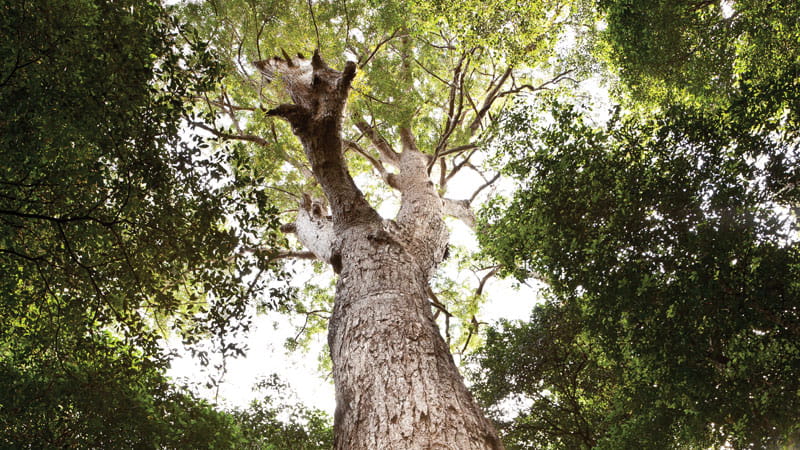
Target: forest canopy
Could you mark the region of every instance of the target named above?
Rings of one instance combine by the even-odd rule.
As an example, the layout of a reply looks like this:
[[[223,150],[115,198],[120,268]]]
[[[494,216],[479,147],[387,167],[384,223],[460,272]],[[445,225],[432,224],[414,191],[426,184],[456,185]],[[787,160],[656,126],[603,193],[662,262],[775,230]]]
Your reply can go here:
[[[505,172],[517,180],[519,189],[510,200],[497,199],[483,211],[482,247],[520,281],[535,274],[548,282],[547,298],[526,323],[507,323],[489,332],[486,346],[478,354],[482,369],[476,373],[478,395],[490,406],[521,394],[531,406],[503,425],[509,447],[598,448],[709,448],[727,444],[737,448],[790,448],[797,443],[800,294],[798,283],[798,125],[800,69],[800,29],[797,2],[609,2],[598,4],[607,21],[601,50],[615,78],[620,103],[604,124],[593,123],[587,106],[555,102],[519,108],[508,115],[500,143]]]
[[[796,445],[800,431],[800,250],[798,246],[800,91],[800,6],[790,0],[698,2],[599,0],[505,2],[217,0],[168,3],[138,0],[4,0],[0,7],[0,221],[0,445],[13,447],[300,448],[360,448],[356,442],[439,442],[435,428],[479,430],[452,438],[479,448],[769,448]],[[213,390],[225,375],[225,360],[247,354],[242,341],[260,312],[270,310],[303,323],[289,347],[299,352],[327,328],[331,354],[321,364],[336,380],[338,406],[335,420],[287,395],[293,388],[274,377],[259,382],[261,399],[248,408],[226,409],[168,378],[171,339],[216,374],[205,380]],[[480,314],[498,303],[490,291],[494,276],[542,285],[530,318],[486,325]],[[473,404],[450,354],[469,369],[470,388],[500,434]],[[480,248],[461,247],[447,240],[458,229],[476,235]],[[611,106],[592,99],[589,80],[610,91]],[[294,279],[299,270],[324,274],[299,287]],[[457,413],[439,414],[457,396]],[[427,366],[415,379],[401,370]]]

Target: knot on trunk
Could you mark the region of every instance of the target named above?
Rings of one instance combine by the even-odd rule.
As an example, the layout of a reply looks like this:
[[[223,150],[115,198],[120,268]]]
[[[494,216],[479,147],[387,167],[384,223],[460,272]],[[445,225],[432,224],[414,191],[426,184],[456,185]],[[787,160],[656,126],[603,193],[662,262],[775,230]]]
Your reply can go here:
[[[366,235],[367,240],[377,245],[395,245],[404,248],[406,248],[408,244],[407,240],[408,234],[396,221],[385,219],[379,224],[373,225],[371,230]]]
[[[323,200],[318,198],[312,198],[308,193],[303,193],[301,202],[300,203],[300,207],[304,210],[309,213],[315,218],[324,218],[331,221],[331,216],[327,214],[328,210],[327,206]]]

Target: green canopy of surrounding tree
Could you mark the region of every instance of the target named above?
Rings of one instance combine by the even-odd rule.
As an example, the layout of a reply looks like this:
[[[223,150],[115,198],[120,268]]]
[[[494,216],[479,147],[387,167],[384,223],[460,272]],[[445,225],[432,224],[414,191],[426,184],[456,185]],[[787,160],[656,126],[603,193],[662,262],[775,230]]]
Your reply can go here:
[[[723,110],[732,104],[747,101],[754,116],[750,118],[765,121],[771,114],[782,114],[781,108],[790,103],[791,117],[797,121],[796,86],[800,52],[798,44],[800,5],[792,0],[763,1],[757,0],[671,2],[664,0],[601,0],[596,3],[603,13],[607,28],[603,33],[604,48],[602,52],[625,87],[635,98],[662,101],[669,99],[700,103]]]
[[[108,334],[98,332],[90,336],[80,336],[65,330],[54,345],[54,351],[41,350],[38,340],[21,333],[13,338],[13,347],[7,344],[11,338],[3,342],[3,356],[0,362],[0,376],[3,381],[0,391],[0,447],[7,448],[235,448],[245,441],[236,420],[207,403],[170,384],[163,374],[164,369]]]
[[[484,211],[483,248],[517,278],[539,277],[548,283],[547,303],[535,309],[529,323],[507,323],[489,332],[477,376],[479,396],[499,411],[504,401],[524,399],[522,410],[504,423],[509,446],[567,448],[705,448],[729,443],[736,448],[792,446],[800,426],[800,346],[800,248],[798,244],[797,207],[800,197],[797,187],[800,35],[796,2],[742,2],[697,4],[658,2],[599,2],[606,15],[605,54],[621,83],[616,87],[625,102],[605,124],[596,125],[580,107],[522,108],[509,115],[500,142],[508,174],[517,180],[520,188],[509,201],[498,200]]]
[[[295,449],[300,450],[324,450],[333,448],[333,433],[331,419],[325,412],[304,407],[290,394],[292,390],[290,386],[275,376],[256,382],[255,390],[264,396],[252,402],[248,408],[234,410],[233,415],[242,432],[246,448],[269,450]]]
[[[324,1],[242,0],[187,2],[173,12],[193,26],[180,24],[159,2],[142,0],[4,0],[0,1],[0,363],[0,447],[331,448],[330,417],[269,393],[246,409],[225,411],[194,396],[164,376],[170,360],[161,347],[165,336],[179,336],[202,362],[244,353],[235,336],[248,329],[253,304],[307,315],[302,331],[323,330],[332,301],[324,286],[309,285],[299,298],[277,287],[288,277],[276,260],[310,255],[279,231],[279,212],[295,211],[304,194],[321,194],[290,126],[263,113],[288,100],[255,71],[254,61],[318,48],[331,67],[357,62],[343,133],[347,161],[374,206],[384,202],[391,177],[384,164],[405,127],[414,131],[418,147],[428,154],[437,192],[444,197],[455,175],[480,168],[487,149],[498,149],[505,173],[519,183],[513,198],[495,200],[484,211],[479,240],[492,266],[457,248],[447,265],[475,268],[479,286],[442,276],[434,279],[429,293],[449,344],[463,352],[473,345],[483,284],[498,270],[524,281],[533,275],[547,284],[545,300],[525,323],[505,323],[487,332],[475,386],[479,397],[496,413],[509,448],[704,448],[729,443],[736,448],[786,446],[800,428],[800,251],[797,226],[800,111],[800,6],[794,1],[677,2],[616,0],[559,2]],[[604,125],[593,124],[584,109],[560,104],[504,110],[519,93],[538,93],[599,68],[607,67],[622,105]],[[483,179],[468,196],[472,202],[498,178],[482,173]],[[566,35],[582,50],[566,54],[555,45]],[[288,387],[270,379],[261,386],[282,394]],[[189,124],[215,139],[201,139]],[[581,52],[595,42],[595,56]]]
[[[741,132],[771,139],[771,149],[758,149],[758,144],[749,144],[739,153],[753,158],[759,152],[766,154],[770,177],[766,181],[781,203],[796,203],[799,174],[795,158],[800,129],[800,26],[800,4],[794,1],[671,2],[657,0],[640,2],[603,1],[598,4],[606,14],[607,29],[603,34],[602,54],[620,81],[616,88],[627,101],[626,107],[645,111],[654,106],[662,107],[677,103],[716,115],[730,128]]]
[[[309,448],[297,430],[283,430],[279,421],[260,420],[271,410],[262,405],[230,415],[173,385],[164,375],[169,361],[159,342],[171,328],[190,345],[203,337],[217,336],[229,354],[242,350],[223,339],[238,327],[246,327],[245,301],[265,287],[241,282],[252,267],[267,268],[268,256],[255,253],[246,262],[237,250],[243,246],[273,242],[277,224],[261,193],[234,191],[230,186],[243,182],[227,173],[222,154],[211,152],[200,139],[181,141],[179,131],[192,113],[184,99],[212,88],[219,75],[219,66],[204,44],[194,38],[191,31],[168,16],[158,2],[86,0],[8,1],[0,3],[0,242],[0,446],[6,448],[236,448],[259,442],[283,449],[288,438],[292,448]],[[317,423],[309,425],[329,434],[322,417],[310,411]],[[230,220],[247,224],[248,234],[228,226]],[[269,425],[272,435],[255,434],[247,430]]]
[[[553,393],[540,401],[559,411],[577,405],[575,423],[599,445],[607,438],[606,448],[633,445],[664,447],[682,444],[697,446],[726,441],[772,443],[798,426],[799,319],[798,250],[794,220],[775,210],[774,198],[762,179],[769,175],[738,153],[745,143],[724,136],[725,124],[677,108],[648,123],[614,118],[604,128],[588,125],[582,115],[569,107],[557,107],[553,114],[554,124],[539,127],[529,110],[510,118],[517,133],[509,145],[515,157],[507,170],[522,183],[510,204],[497,203],[485,211],[491,224],[481,236],[485,248],[522,280],[534,274],[548,281],[552,297],[549,305],[535,311],[531,324],[490,333],[485,353],[489,392],[504,392],[504,396],[488,396],[494,403],[511,394],[546,388]],[[510,329],[522,334],[512,339],[527,342],[520,361],[503,362],[503,356],[513,360],[513,351],[503,349]],[[552,351],[553,346],[568,357],[540,368],[526,358]],[[585,381],[599,375],[611,383],[587,390],[563,375],[573,372]],[[542,374],[517,385],[509,375],[522,373],[516,363]],[[555,314],[569,334],[551,333],[547,318]],[[598,418],[591,426],[578,420],[583,415]],[[544,333],[542,339],[528,339],[533,333]],[[552,377],[565,384],[548,386]],[[588,365],[580,372],[572,364]],[[537,405],[525,417],[538,414]],[[509,370],[493,370],[498,363]],[[565,422],[555,424],[572,430]]]

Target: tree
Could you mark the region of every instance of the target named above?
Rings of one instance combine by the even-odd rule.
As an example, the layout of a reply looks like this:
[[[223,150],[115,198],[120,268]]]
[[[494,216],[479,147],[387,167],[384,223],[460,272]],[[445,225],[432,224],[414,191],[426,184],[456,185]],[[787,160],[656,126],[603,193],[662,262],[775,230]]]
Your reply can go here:
[[[160,341],[172,326],[190,343],[212,334],[224,339],[248,322],[240,321],[246,300],[266,286],[242,283],[253,266],[268,269],[268,255],[241,256],[238,249],[255,239],[268,243],[276,237],[278,223],[268,208],[257,210],[258,196],[234,192],[222,158],[199,140],[182,143],[178,132],[192,112],[182,99],[213,87],[220,69],[209,49],[155,2],[88,0],[10,1],[0,3],[0,112],[0,369],[4,383],[0,392],[0,441],[2,446],[57,447],[231,447],[242,441],[233,418],[167,382],[168,357]],[[259,226],[262,234],[255,236],[227,226],[229,218]],[[221,349],[231,355],[242,349],[222,341]]]
[[[3,342],[4,355],[0,362],[0,372],[3,382],[0,392],[0,446],[10,448],[237,448],[247,443],[234,417],[195,397],[186,390],[175,386],[164,375],[165,368],[122,343],[110,333],[97,333],[93,336],[83,336],[64,330],[57,345],[70,354],[61,356],[48,351],[43,357],[39,339],[35,336],[20,334]]]
[[[594,448],[610,427],[624,423],[626,418],[620,412],[629,409],[616,407],[616,403],[623,398],[616,371],[603,361],[603,353],[584,332],[578,310],[570,305],[561,305],[554,301],[535,308],[528,323],[517,323],[504,321],[487,330],[486,343],[475,356],[478,366],[472,373],[476,395],[489,409],[491,415],[497,422],[507,448],[526,448],[549,449],[559,448],[578,449]],[[502,405],[513,401],[508,410],[504,410]]]
[[[296,399],[287,394],[292,389],[275,375],[258,382],[255,386],[260,393],[265,394],[263,398],[256,400],[247,408],[234,411],[234,415],[247,444],[242,447],[263,450],[273,449],[278,450],[286,449],[309,450],[314,449],[327,450],[333,447],[333,435],[330,417],[325,413],[299,405]]]
[[[494,180],[488,176],[470,198],[457,200],[446,197],[448,182],[465,168],[472,168],[496,113],[515,93],[541,90],[566,78],[569,72],[544,63],[555,53],[551,47],[573,12],[571,4],[521,2],[511,7],[500,1],[488,7],[480,2],[455,6],[440,2],[287,2],[212,1],[184,4],[184,14],[229,60],[228,74],[217,93],[200,98],[217,119],[197,125],[222,139],[256,144],[239,148],[234,166],[271,186],[275,203],[298,211],[295,221],[284,226],[315,259],[329,264],[338,276],[335,300],[327,331],[336,389],[335,448],[502,448],[495,431],[480,411],[464,385],[430,309],[437,297],[429,285],[436,269],[448,253],[448,233],[443,218],[452,215],[471,225],[474,219],[469,203]],[[400,193],[399,210],[394,219],[384,219],[355,182],[350,170],[377,174],[377,182]],[[537,64],[544,78],[514,68],[532,62]],[[313,57],[292,56],[281,48],[303,52],[316,47]],[[289,248],[282,254],[298,256],[298,248]]]
[[[796,1],[779,1],[769,2],[745,0],[726,2],[701,1],[673,2],[658,0],[631,2],[623,0],[602,0],[597,3],[604,14],[607,27],[603,33],[604,53],[614,72],[623,81],[621,88],[640,100],[680,99],[720,110],[744,100],[751,105],[751,112],[759,115],[762,122],[772,114],[780,114],[781,107],[790,107],[790,120],[797,120],[797,100],[793,84],[796,78],[799,52],[797,41],[800,30],[796,19],[800,11]]]
[[[552,295],[547,302],[536,306],[528,322],[502,322],[487,330],[486,345],[477,352],[474,358],[478,365],[472,372],[476,396],[489,408],[491,415],[499,424],[503,439],[508,448],[575,449],[604,448],[709,448],[714,441],[688,435],[697,420],[661,402],[643,386],[647,380],[609,356],[585,324],[586,318],[577,304],[560,301]]]
[[[648,110],[654,106],[668,108],[671,103],[678,103],[724,117],[730,128],[748,134],[764,138],[774,132],[760,151],[770,169],[769,186],[780,202],[797,204],[798,173],[796,164],[798,135],[800,127],[800,98],[797,87],[797,75],[800,70],[800,25],[796,19],[800,13],[800,6],[794,1],[664,2],[656,0],[632,4],[622,1],[603,1],[598,4],[606,14],[607,28],[603,35],[605,57],[620,80],[618,91],[630,101],[624,102],[627,108]],[[741,153],[746,157],[756,157],[755,153]],[[754,145],[746,145],[745,149],[760,148]]]
[[[566,354],[565,360],[552,367],[542,362],[520,386],[505,387],[490,374],[486,387],[501,386],[500,397],[491,397],[493,403],[512,392],[526,394],[546,385],[560,406],[577,394],[582,417],[622,416],[615,425],[589,419],[599,448],[617,448],[646,443],[659,447],[704,447],[729,443],[738,448],[774,446],[787,441],[799,428],[797,375],[800,369],[797,227],[795,219],[775,210],[777,197],[770,187],[770,170],[756,162],[780,154],[790,157],[771,131],[762,136],[729,123],[729,118],[676,106],[648,120],[616,115],[603,127],[593,127],[572,107],[554,107],[551,124],[536,125],[538,112],[526,111],[510,116],[505,148],[512,161],[508,168],[522,186],[509,203],[498,202],[485,211],[486,229],[480,234],[484,247],[521,280],[534,273],[548,280],[556,304],[536,311],[531,325],[504,330],[518,341],[543,328],[539,324],[555,313],[563,328],[576,327],[578,333],[561,340],[558,329],[505,365],[523,365],[547,344]],[[577,360],[593,375],[609,381],[593,390],[574,387],[587,373],[561,368]],[[496,341],[483,353],[489,368],[493,368],[501,354]],[[608,391],[622,393],[619,399],[603,402]],[[565,417],[557,425],[573,430]]]
[[[737,448],[784,445],[791,447],[797,438],[797,296],[797,213],[798,101],[796,85],[800,47],[797,2],[674,2],[598,1],[606,27],[598,42],[621,106],[610,123],[592,127],[580,109],[556,107],[550,125],[529,111],[510,115],[503,151],[512,162],[506,170],[519,180],[521,189],[510,203],[498,203],[486,211],[485,248],[520,279],[535,273],[551,284],[551,303],[534,311],[530,324],[510,325],[489,334],[489,344],[480,359],[486,367],[500,370],[482,375],[481,397],[492,405],[513,394],[532,395],[536,406],[562,406],[578,391],[582,428],[566,417],[555,422],[564,431],[592,430],[598,447],[707,447],[727,442]],[[507,424],[515,443],[548,435],[556,445],[564,438],[533,419],[531,410]],[[580,371],[536,359],[537,350],[555,347],[569,365],[577,361]],[[511,361],[512,354],[502,349],[504,342],[522,342],[535,335],[541,338]],[[601,368],[602,390],[580,388],[580,380]],[[502,379],[504,373],[532,372],[521,384],[511,385]],[[605,390],[621,393],[610,402],[603,402]],[[554,314],[562,322],[555,332],[549,324]],[[553,394],[541,400],[541,383]],[[599,416],[615,417],[615,423],[591,419]],[[575,331],[562,338],[562,329]]]

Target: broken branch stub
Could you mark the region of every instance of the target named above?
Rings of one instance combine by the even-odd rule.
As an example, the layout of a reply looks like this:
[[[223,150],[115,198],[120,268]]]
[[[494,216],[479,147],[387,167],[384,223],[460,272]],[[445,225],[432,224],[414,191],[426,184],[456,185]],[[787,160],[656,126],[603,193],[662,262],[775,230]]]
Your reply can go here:
[[[321,58],[317,50],[310,61],[299,54],[294,58],[289,57],[285,50],[281,49],[282,57],[275,56],[271,59],[253,62],[254,64],[268,81],[279,80],[283,82],[286,91],[292,99],[293,104],[282,104],[266,113],[285,118],[295,128],[295,132],[303,133],[311,132],[314,122],[332,120],[339,122],[351,83],[356,74],[356,64],[349,61],[341,72],[329,67]]]
[[[287,232],[294,232],[298,240],[320,260],[330,263],[334,248],[335,239],[335,235],[331,218],[327,214],[327,209],[322,201],[316,199],[312,199],[305,194],[300,205],[296,221],[288,226],[285,225]]]

